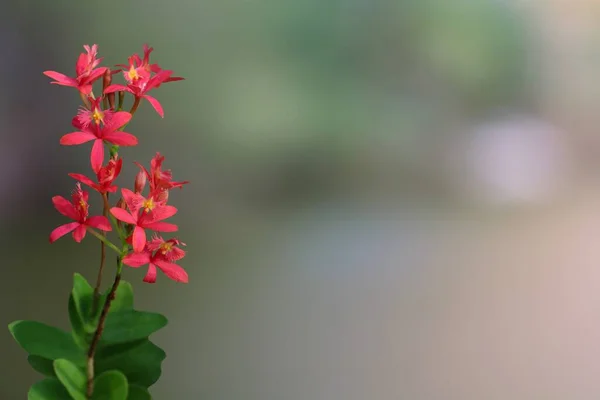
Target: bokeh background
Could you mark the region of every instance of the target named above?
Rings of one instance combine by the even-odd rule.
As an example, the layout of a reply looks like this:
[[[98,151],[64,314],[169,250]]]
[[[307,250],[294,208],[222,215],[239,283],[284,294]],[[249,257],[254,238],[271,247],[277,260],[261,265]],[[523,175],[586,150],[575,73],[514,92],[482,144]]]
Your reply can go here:
[[[193,184],[172,194],[181,239],[189,245],[184,264],[190,275],[189,285],[177,285],[160,275],[156,285],[142,284],[143,271],[128,269],[124,278],[134,283],[137,307],[167,314],[171,324],[153,337],[168,352],[162,379],[151,389],[156,399],[334,400],[593,399],[600,395],[600,0],[230,0],[90,2],[24,0],[3,4],[0,13],[0,215],[1,246],[0,322],[33,318],[67,328],[66,304],[74,271],[94,279],[99,247],[91,238],[78,245],[67,238],[49,246],[48,233],[65,220],[52,208],[51,195],[67,195],[74,185],[67,172],[89,172],[89,146],[62,148],[58,142],[80,103],[75,90],[50,85],[44,69],[72,74],[82,45],[97,43],[107,65],[122,63],[146,42],[155,48],[152,60],[187,80],[162,86],[154,93],[166,109],[163,121],[144,103],[129,128],[142,140],[138,147],[121,151],[127,163],[119,183],[131,186],[135,170],[132,161],[147,163],[157,150],[162,152],[176,179],[190,179]],[[0,329],[0,399],[21,399],[38,376],[28,368],[25,353]]]

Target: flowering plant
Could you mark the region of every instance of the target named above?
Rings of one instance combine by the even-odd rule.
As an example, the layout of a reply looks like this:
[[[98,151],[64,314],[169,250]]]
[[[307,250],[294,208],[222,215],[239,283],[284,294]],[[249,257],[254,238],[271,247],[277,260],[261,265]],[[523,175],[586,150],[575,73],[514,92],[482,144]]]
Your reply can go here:
[[[70,220],[51,231],[49,239],[51,243],[68,234],[79,244],[89,233],[100,241],[101,252],[98,272],[94,288],[82,275],[76,273],[68,302],[68,311],[71,327],[70,333],[40,322],[20,320],[8,324],[11,334],[21,347],[29,353],[28,361],[32,368],[46,377],[31,387],[28,393],[28,400],[85,400],[89,399],[134,400],[152,399],[147,389],[159,379],[165,352],[150,340],[148,336],[167,325],[167,319],[161,314],[134,309],[132,285],[121,278],[124,265],[135,268],[148,266],[143,282],[156,283],[157,269],[176,282],[188,283],[188,274],[178,263],[186,254],[182,247],[186,245],[175,237],[165,238],[159,234],[178,231],[177,225],[164,221],[176,214],[177,208],[168,204],[169,190],[184,186],[188,181],[174,182],[171,171],[163,168],[164,157],[158,152],[151,161],[149,169],[136,162],[139,168],[132,190],[118,187],[115,182],[124,164],[119,152],[120,146],[134,146],[139,143],[137,137],[124,131],[143,99],[147,101],[160,116],[165,117],[162,105],[148,93],[164,83],[184,79],[172,76],[172,72],[150,62],[151,47],[143,46],[143,58],[136,54],[129,57],[128,64],[112,69],[100,65],[102,58],[97,57],[98,46],[86,46],[76,62],[76,76],[72,77],[53,71],[43,72],[56,84],[77,89],[84,104],[71,122],[75,130],[62,136],[59,143],[70,146],[92,142],[90,160],[94,178],[78,173],[68,174],[77,181],[70,200],[60,196],[53,197],[52,201],[57,211]],[[107,249],[116,252],[117,264],[112,285],[106,292],[100,291]],[[102,201],[102,215],[90,215],[89,193],[81,184],[100,194]],[[123,111],[125,96],[128,92],[133,97],[130,111]],[[126,84],[112,84],[112,76],[121,72]],[[94,95],[93,84],[102,80],[101,95]],[[118,201],[111,208],[109,196],[117,194]],[[116,236],[116,242],[109,239],[108,232]],[[154,236],[147,237],[147,230],[154,231]]]

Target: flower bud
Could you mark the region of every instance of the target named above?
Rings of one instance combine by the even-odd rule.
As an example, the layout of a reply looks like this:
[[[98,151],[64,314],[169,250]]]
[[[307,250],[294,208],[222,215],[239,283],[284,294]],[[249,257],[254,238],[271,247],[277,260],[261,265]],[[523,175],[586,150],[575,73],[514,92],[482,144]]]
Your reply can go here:
[[[117,208],[125,209],[128,207],[123,199],[124,198],[120,198],[116,205]],[[119,220],[117,220],[117,224],[120,229],[122,229],[123,225],[123,223]]]
[[[146,175],[144,171],[140,169],[138,173],[135,178],[134,187],[134,192],[137,194],[141,193],[144,189],[146,184],[147,179]]]
[[[121,110],[123,106],[124,99],[125,93],[124,91],[119,91],[118,94],[118,110]]]
[[[104,74],[103,79],[103,93],[106,88],[111,85],[112,81],[112,76],[113,72],[108,67]],[[115,106],[115,96],[114,92],[104,95],[107,97],[109,106],[113,110]]]

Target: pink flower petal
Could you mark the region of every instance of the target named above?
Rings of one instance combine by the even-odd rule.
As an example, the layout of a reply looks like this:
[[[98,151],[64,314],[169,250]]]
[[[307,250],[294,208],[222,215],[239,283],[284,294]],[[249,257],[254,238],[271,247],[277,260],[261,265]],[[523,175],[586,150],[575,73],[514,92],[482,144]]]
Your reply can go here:
[[[65,224],[58,227],[53,230],[50,235],[49,240],[51,244],[61,237],[71,232],[77,228],[81,224],[78,222],[70,222],[72,223]]]
[[[55,196],[51,199],[57,211],[63,215],[75,220],[79,220],[79,216],[72,203],[67,200],[61,196]]]
[[[139,253],[144,251],[144,248],[146,244],[146,235],[145,231],[142,227],[138,226],[136,226],[133,231],[132,244],[134,252]]]
[[[166,276],[173,280],[177,282],[188,283],[188,275],[186,271],[180,266],[176,264],[168,262],[163,260],[157,259],[155,262],[156,266],[160,268]]]
[[[155,283],[157,274],[156,267],[151,263],[150,262],[149,267],[147,273],[143,280],[144,282],[149,283]]]
[[[169,205],[163,206],[158,206],[153,209],[150,213],[148,221],[150,223],[161,221],[170,217],[171,217],[177,213],[177,208]]]
[[[121,189],[122,196],[124,200],[132,214],[136,216],[136,222],[138,219],[137,214],[144,200],[143,196],[137,194],[126,188]]]
[[[68,175],[73,178],[79,181],[84,184],[94,188],[96,189],[96,183],[84,175],[75,173],[69,173]]]
[[[138,139],[133,135],[129,133],[118,131],[114,131],[103,134],[103,139],[111,143],[121,146],[134,146],[138,144]]]
[[[85,79],[85,82],[90,84],[98,79],[104,74],[107,69],[107,67],[101,67],[94,69],[90,75]]]
[[[123,85],[118,84],[115,84],[108,86],[104,91],[105,94],[112,93],[118,91],[130,91],[128,87]]]
[[[137,222],[131,214],[127,211],[121,208],[117,207],[114,207],[110,209],[111,214],[117,219],[121,221],[126,223],[135,225]]]
[[[61,145],[77,145],[81,144],[97,139],[93,133],[89,132],[73,132],[64,135],[61,137],[60,142]]]
[[[96,139],[93,145],[90,158],[92,170],[97,174],[101,168],[104,161],[104,144],[102,139]]]
[[[159,232],[174,232],[178,230],[178,226],[174,224],[170,223],[162,222],[153,222],[155,223],[145,224],[144,226],[145,228],[153,230]]]
[[[91,216],[93,217],[89,217],[86,221],[86,225],[104,231],[110,231],[113,229],[112,228],[109,221],[106,217],[102,216]]]
[[[113,114],[109,121],[104,129],[108,132],[109,131],[115,130],[120,128],[131,120],[132,116],[129,112],[120,111]]]
[[[126,265],[136,268],[145,265],[149,263],[151,257],[149,252],[143,252],[139,253],[132,253],[123,258],[123,263]]]
[[[72,78],[60,73],[53,71],[44,71],[43,74],[55,80],[55,82],[50,83],[57,84],[66,86],[70,86],[74,87],[78,85],[76,79]]]
[[[74,230],[72,235],[74,240],[78,243],[80,243],[82,241],[86,234],[86,228],[84,224],[81,224]]]
[[[159,115],[162,118],[164,118],[164,111],[159,101],[151,96],[147,95],[142,96],[148,101]]]

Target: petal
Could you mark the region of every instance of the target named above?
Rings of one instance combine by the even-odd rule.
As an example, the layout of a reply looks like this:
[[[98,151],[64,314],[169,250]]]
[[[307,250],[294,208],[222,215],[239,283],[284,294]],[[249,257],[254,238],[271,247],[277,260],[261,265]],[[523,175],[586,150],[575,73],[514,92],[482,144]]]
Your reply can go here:
[[[88,77],[86,77],[85,82],[88,84],[90,84],[101,77],[105,72],[107,68],[108,67],[99,67],[95,69],[94,69]]]
[[[62,196],[55,196],[51,199],[57,211],[63,215],[75,220],[79,220],[79,215],[73,206],[74,205]]]
[[[97,187],[96,183],[84,175],[75,173],[69,173],[68,175],[84,184],[94,188],[97,190],[96,185]]]
[[[143,280],[144,282],[149,283],[155,283],[156,281],[156,277],[157,273],[156,268],[151,262],[149,265],[149,267],[147,273]]]
[[[52,243],[56,241],[56,240],[65,235],[76,229],[81,224],[78,222],[70,222],[72,223],[65,224],[60,226],[56,228],[51,232],[49,240],[51,244]]]
[[[143,252],[146,244],[146,235],[145,231],[142,227],[138,226],[136,226],[133,231],[132,244],[134,251],[137,253]]]
[[[92,85],[90,84],[86,84],[78,86],[80,92],[84,94],[85,95],[89,95],[92,91]]]
[[[104,144],[102,139],[96,139],[93,145],[91,153],[91,166],[96,175],[101,168],[104,160]]]
[[[110,210],[111,214],[117,219],[121,221],[126,223],[135,225],[137,222],[131,214],[127,211],[121,208],[117,207],[112,207]]]
[[[147,95],[142,96],[148,101],[159,115],[163,118],[164,118],[164,111],[159,101],[151,96]]]
[[[106,94],[111,93],[118,91],[126,91],[130,92],[130,89],[126,86],[118,84],[114,84],[109,86],[104,90],[105,95]],[[114,72],[119,72],[117,71],[116,71]]]
[[[126,124],[131,120],[132,116],[129,112],[121,111],[114,113],[108,122],[105,128],[106,131],[110,131],[115,130],[120,128]]]
[[[121,146],[134,146],[138,144],[138,139],[133,135],[129,133],[118,131],[114,131],[103,134],[103,139],[113,144]]]
[[[188,275],[186,271],[180,266],[176,264],[168,262],[164,260],[160,259],[156,259],[154,262],[156,266],[160,268],[166,276],[173,280],[177,282],[188,283]]]
[[[143,252],[139,253],[132,253],[123,258],[123,263],[128,266],[136,268],[147,264],[150,262],[150,253],[148,252]]]
[[[55,82],[50,83],[57,84],[66,86],[70,86],[74,87],[78,85],[76,79],[72,78],[60,73],[53,71],[44,71],[43,74],[55,80]]]
[[[113,229],[112,228],[109,221],[106,217],[102,216],[91,216],[93,217],[89,217],[86,221],[86,225],[90,227],[96,228],[103,231],[110,231]]]
[[[137,220],[137,214],[145,198],[139,194],[137,194],[126,188],[121,189],[122,196],[124,200],[132,214],[136,215],[136,222]]]
[[[86,228],[84,224],[80,224],[73,232],[73,237],[76,242],[79,243],[82,241],[86,234]]]
[[[170,223],[162,222],[152,222],[154,223],[146,224],[145,223],[144,228],[150,229],[159,232],[174,232],[178,230],[178,226],[174,224]]]
[[[93,133],[89,132],[72,132],[65,135],[61,137],[60,142],[61,145],[77,145],[81,144],[97,139]]]
[[[149,223],[151,223],[164,220],[175,215],[178,211],[176,207],[168,205],[163,206],[158,206],[153,209],[150,214],[148,219]]]

